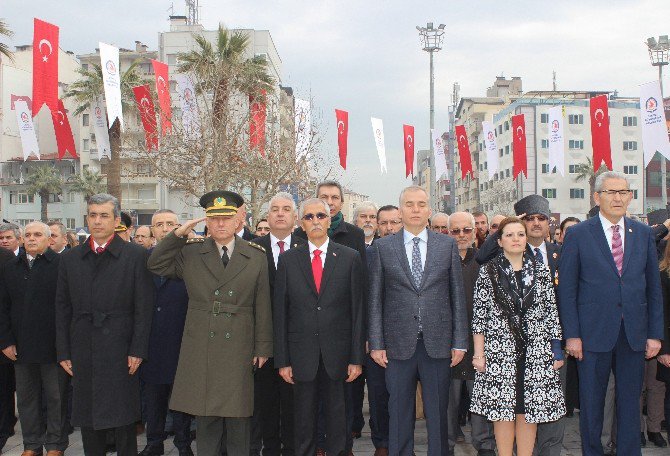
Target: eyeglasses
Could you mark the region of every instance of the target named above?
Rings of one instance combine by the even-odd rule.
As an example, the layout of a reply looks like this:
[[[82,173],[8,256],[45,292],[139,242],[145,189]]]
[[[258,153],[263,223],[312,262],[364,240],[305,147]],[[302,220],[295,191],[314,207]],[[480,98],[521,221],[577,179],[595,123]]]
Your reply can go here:
[[[402,223],[401,221],[397,220],[391,220],[387,221],[382,221],[378,223],[378,226],[382,226],[391,225],[396,226]]]
[[[462,229],[451,229],[450,232],[453,235],[459,235],[461,234],[461,230],[465,235],[471,234],[474,230],[473,228],[464,228]]]
[[[152,227],[159,228],[167,227],[168,228],[180,227],[182,225],[177,223],[171,222],[159,222],[153,225],[152,226]]]
[[[632,191],[627,189],[625,190],[605,190],[598,192],[598,193],[607,195],[612,197],[616,195],[618,195],[622,197],[624,197],[628,196],[631,192]]]
[[[311,213],[303,215],[302,219],[306,221],[310,221],[314,219],[315,217],[320,220],[326,219],[328,216],[328,214],[321,212],[320,212],[316,214],[311,214]]]
[[[547,217],[543,215],[531,215],[529,216],[525,216],[524,219],[526,221],[534,222],[535,221],[543,222],[548,220],[548,217]]]

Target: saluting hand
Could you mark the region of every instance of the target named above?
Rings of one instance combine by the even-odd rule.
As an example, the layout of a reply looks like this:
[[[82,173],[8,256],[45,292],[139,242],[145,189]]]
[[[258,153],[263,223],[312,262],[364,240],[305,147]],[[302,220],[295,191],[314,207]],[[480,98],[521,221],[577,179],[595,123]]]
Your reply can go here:
[[[142,358],[135,357],[131,356],[128,356],[128,361],[129,373],[130,375],[134,375],[142,362]]]
[[[206,217],[200,217],[202,218],[194,219],[190,220],[180,226],[174,230],[175,235],[179,237],[184,237],[188,235],[194,228],[197,224],[202,222],[206,220]]]

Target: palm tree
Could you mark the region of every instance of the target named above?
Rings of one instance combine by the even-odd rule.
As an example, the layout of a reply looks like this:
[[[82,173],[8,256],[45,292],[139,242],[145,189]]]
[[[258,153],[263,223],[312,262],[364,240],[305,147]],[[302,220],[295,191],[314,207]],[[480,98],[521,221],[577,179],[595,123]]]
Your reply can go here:
[[[4,19],[0,17],[0,36],[12,37],[14,33],[8,27]],[[7,56],[10,60],[14,60],[13,54],[10,50],[9,46],[7,44],[0,42],[0,54]]]
[[[74,174],[69,189],[84,196],[83,197],[88,205],[90,197],[94,195],[105,191],[105,185],[103,182],[103,177],[96,171],[91,171],[87,168],[84,168],[81,174]]]
[[[94,64],[88,69],[81,68],[77,70],[81,78],[70,85],[63,98],[72,98],[79,104],[74,113],[75,117],[90,108],[91,103],[101,98],[104,93],[101,65]],[[118,119],[110,126],[108,125],[110,141],[111,156],[107,174],[107,192],[121,200],[121,162],[120,158],[121,146],[121,134],[120,123]],[[127,70],[120,75],[122,106],[126,113],[134,104],[134,96],[132,88],[142,84],[143,80],[137,71],[137,66],[140,62],[136,59]]]
[[[589,184],[590,208],[595,206],[594,194],[595,192],[595,182],[597,177],[602,173],[607,171],[607,167],[603,163],[596,172],[595,170],[592,159],[587,156],[586,162],[575,165],[576,181],[586,180]]]
[[[33,165],[30,170],[25,182],[27,186],[26,192],[30,195],[38,194],[40,198],[41,210],[41,220],[46,223],[49,219],[48,218],[47,208],[50,194],[61,194],[63,181],[60,172],[54,166],[44,165],[46,166]]]

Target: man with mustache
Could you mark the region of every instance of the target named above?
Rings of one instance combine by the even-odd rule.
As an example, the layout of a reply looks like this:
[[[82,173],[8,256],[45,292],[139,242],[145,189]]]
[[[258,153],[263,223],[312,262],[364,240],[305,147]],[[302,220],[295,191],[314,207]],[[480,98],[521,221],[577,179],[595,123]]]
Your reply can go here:
[[[371,201],[365,201],[356,206],[354,213],[354,220],[356,225],[363,230],[365,237],[365,242],[366,246],[370,246],[372,243],[378,236],[376,236],[377,226],[377,206]]]

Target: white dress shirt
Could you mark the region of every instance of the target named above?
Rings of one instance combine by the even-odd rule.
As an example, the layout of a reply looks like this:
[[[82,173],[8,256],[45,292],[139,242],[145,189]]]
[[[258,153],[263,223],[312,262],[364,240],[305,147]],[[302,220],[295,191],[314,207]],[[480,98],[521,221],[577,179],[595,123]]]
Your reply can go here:
[[[624,219],[623,217],[615,224],[612,223],[603,216],[600,212],[599,216],[610,250],[612,249],[613,227],[614,225],[618,225],[622,243],[622,252],[625,248],[625,230]]]
[[[14,255],[17,256],[19,255],[20,251],[20,247],[19,247],[14,251]]]
[[[109,243],[109,241],[106,242],[101,245],[96,242],[94,238],[93,241],[94,246],[93,250],[95,251],[100,247],[102,247],[104,250],[106,247]]]
[[[546,242],[541,242],[540,246],[536,247],[529,243],[528,244],[534,256],[535,256],[535,248],[539,248],[543,258],[543,262],[545,266],[549,267],[548,260],[548,255],[546,246]]]
[[[276,268],[278,264],[279,255],[280,253],[280,249],[278,241],[284,242],[284,251],[290,250],[291,244],[291,233],[284,239],[280,239],[273,235],[275,234],[270,233],[270,240],[271,246],[275,267]]]
[[[326,238],[326,240],[322,246],[318,247],[317,247],[310,241],[308,241],[309,250],[310,256],[310,263],[314,258],[314,253],[312,253],[316,250],[320,250],[322,252],[320,256],[322,264],[322,267],[326,268],[325,267],[326,255],[328,248],[329,242],[329,238]]]
[[[407,258],[411,270],[412,264],[412,257],[414,245],[413,239],[417,236],[420,240],[419,244],[418,244],[421,257],[422,270],[425,270],[426,257],[427,253],[427,237],[428,239],[427,229],[425,229],[416,236],[409,232],[403,229],[403,239],[405,247]]]
[[[233,237],[231,241],[227,244],[226,243],[228,258],[230,259],[234,250],[235,244],[235,237]],[[224,244],[220,244],[216,241],[216,245],[219,252],[219,256],[222,257],[223,255],[223,248]]]

